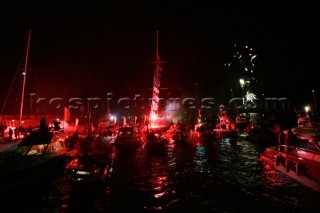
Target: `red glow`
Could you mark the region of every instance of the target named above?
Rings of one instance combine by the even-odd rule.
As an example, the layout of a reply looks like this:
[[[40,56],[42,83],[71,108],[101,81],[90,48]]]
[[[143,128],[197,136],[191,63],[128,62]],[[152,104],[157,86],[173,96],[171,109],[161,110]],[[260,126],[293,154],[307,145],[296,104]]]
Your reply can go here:
[[[283,184],[283,180],[282,179],[278,174],[275,168],[272,166],[266,163],[264,163],[263,171],[264,175],[264,181],[270,188]]]

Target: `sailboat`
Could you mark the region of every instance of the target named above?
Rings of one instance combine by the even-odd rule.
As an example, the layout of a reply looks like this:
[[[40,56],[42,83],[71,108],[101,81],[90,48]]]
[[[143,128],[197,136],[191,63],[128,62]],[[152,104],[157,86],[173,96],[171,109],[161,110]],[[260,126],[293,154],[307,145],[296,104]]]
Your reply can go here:
[[[158,51],[158,32],[157,30],[156,37],[156,58],[155,62],[152,62],[155,64],[155,68],[153,81],[152,98],[150,114],[150,128],[159,128],[159,127],[161,124],[161,120],[159,117],[159,103],[160,97],[159,99],[160,81],[161,83],[160,79],[162,70],[161,64],[166,63],[162,61],[161,62],[160,57]]]
[[[31,36],[31,30],[29,30],[28,40],[27,45],[24,64],[23,77],[21,97],[20,108],[19,120],[19,124],[17,125],[12,121],[10,126],[7,126],[7,129],[11,129],[10,131],[10,135],[4,135],[3,141],[0,146],[0,156],[7,156],[14,155],[16,150],[24,144],[27,139],[29,145],[34,144],[29,140],[33,141],[33,139],[39,137],[34,135],[38,132],[31,132],[31,133],[27,131],[22,127],[23,123],[23,112],[25,93],[26,80],[28,67],[28,61],[29,51]],[[53,135],[47,138],[52,138],[48,141],[42,141],[46,144],[53,142],[58,141],[62,143],[66,139],[66,135],[62,133],[57,134],[56,132],[51,132]],[[41,128],[41,120],[32,119],[28,120],[27,125],[33,124],[33,125],[40,126],[39,131]],[[42,142],[37,141],[36,144],[41,144]],[[15,134],[11,134],[14,130]],[[31,136],[32,140],[28,137]],[[49,128],[48,131],[49,132]]]
[[[15,184],[21,181],[22,176],[24,180],[38,176],[52,170],[58,166],[62,166],[69,154],[73,153],[76,150],[68,150],[66,143],[67,136],[65,133],[58,131],[52,131],[48,126],[45,118],[41,118],[39,124],[39,129],[36,131],[32,131],[19,139],[5,144],[7,146],[0,146],[0,155],[1,159],[0,168],[0,182],[5,183]],[[24,99],[24,94],[28,63],[28,55],[31,33],[31,29],[29,32],[28,42],[23,75],[24,75],[22,89],[22,93],[20,106],[19,127],[22,127],[22,119]],[[1,187],[5,187],[2,184]]]
[[[166,63],[162,61],[161,62],[160,57],[158,51],[158,32],[157,30],[156,37],[156,58],[155,62],[152,62],[155,64],[155,68],[153,81],[152,98],[150,113],[150,125],[148,129],[149,130],[146,136],[146,147],[149,152],[150,153],[161,154],[165,154],[167,149],[167,145],[169,141],[169,138],[165,135],[162,134],[162,130],[165,126],[164,125],[164,119],[159,116],[159,101],[160,80],[162,69],[161,64]]]
[[[26,79],[28,64],[29,49],[30,45],[31,34],[31,30],[29,30],[28,40],[27,45],[25,57],[24,70],[22,74],[23,74],[22,90],[21,94],[20,111],[19,118],[19,122],[17,126],[13,119],[9,122],[4,119],[2,121],[2,127],[6,127],[3,131],[3,137],[1,142],[12,141],[14,140],[16,144],[17,143],[21,140],[17,140],[22,137],[21,132],[18,131],[22,129],[22,125],[23,121],[22,117],[23,117],[24,96],[25,91]],[[7,100],[9,96],[10,92],[7,95],[5,102],[3,107],[4,107]],[[3,108],[1,110],[1,114],[2,114]]]

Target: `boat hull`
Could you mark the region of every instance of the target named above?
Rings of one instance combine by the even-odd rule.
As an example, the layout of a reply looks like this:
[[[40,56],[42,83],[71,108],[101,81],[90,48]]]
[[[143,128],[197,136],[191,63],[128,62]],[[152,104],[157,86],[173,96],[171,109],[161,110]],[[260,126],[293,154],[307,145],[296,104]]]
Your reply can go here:
[[[133,127],[122,127],[121,129],[120,127],[119,133],[116,138],[114,142],[114,145],[117,151],[119,152],[123,152],[127,153],[130,152],[134,152],[136,151],[143,146],[144,142],[144,140],[141,134],[136,132],[135,131]]]
[[[265,163],[277,170],[285,174],[299,182],[304,185],[316,191],[320,192],[320,163],[308,160],[295,155],[289,154],[283,153],[285,152],[278,151],[276,147],[268,147],[260,156],[260,160]]]
[[[114,144],[115,148],[120,152],[126,152],[137,151],[141,146],[142,148],[143,142],[141,140],[137,139],[117,139]]]

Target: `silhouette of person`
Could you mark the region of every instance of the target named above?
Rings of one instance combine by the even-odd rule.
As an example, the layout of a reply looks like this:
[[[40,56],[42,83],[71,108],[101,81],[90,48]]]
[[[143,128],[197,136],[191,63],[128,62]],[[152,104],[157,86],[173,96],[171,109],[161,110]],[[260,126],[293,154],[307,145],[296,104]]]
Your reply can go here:
[[[40,132],[49,132],[49,130],[46,119],[45,118],[41,118],[40,121],[39,133]]]
[[[296,146],[297,145],[296,142],[296,135],[294,135],[294,133],[290,130],[288,130],[288,131],[285,138],[285,142],[286,148],[285,152],[288,153],[290,149],[291,151],[292,147],[292,146]]]
[[[60,122],[56,120],[54,122],[54,131],[59,131],[60,129]]]
[[[14,135],[17,140],[19,137],[19,135],[18,128],[15,128],[14,131]]]
[[[9,129],[9,136],[8,140],[11,141],[12,140],[13,132],[13,131],[10,127]]]

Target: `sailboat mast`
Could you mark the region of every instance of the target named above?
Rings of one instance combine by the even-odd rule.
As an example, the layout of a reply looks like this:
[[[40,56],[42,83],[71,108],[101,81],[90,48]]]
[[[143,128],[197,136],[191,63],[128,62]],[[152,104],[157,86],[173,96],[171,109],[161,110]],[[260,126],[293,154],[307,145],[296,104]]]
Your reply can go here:
[[[159,88],[160,86],[159,73],[160,59],[158,53],[158,32],[157,30],[156,37],[156,57],[155,62],[153,62],[155,65],[154,75],[152,93],[152,99],[150,117],[150,122],[151,126],[154,126],[155,124],[155,119],[156,119],[158,115],[157,110],[158,112],[159,98]]]
[[[19,126],[22,126],[22,116],[24,101],[24,96],[26,80],[27,71],[28,63],[29,50],[31,34],[31,30],[30,28],[29,33],[27,45],[25,61],[24,69],[23,76],[24,74],[23,81],[22,89],[21,102],[20,109],[19,122]]]
[[[160,58],[158,51],[158,32],[157,30],[156,37],[156,58],[155,62],[151,62],[156,65],[155,66],[154,77],[153,81],[152,98],[150,116],[150,124],[151,126],[155,126],[156,125],[156,121],[158,118],[159,99],[160,81],[161,74],[162,70],[161,64],[166,62],[161,61]]]
[[[158,30],[156,33],[156,60],[155,64],[156,62],[155,71],[155,77],[158,81],[159,78],[158,73],[159,72],[158,67],[160,64],[160,60],[158,54]]]

